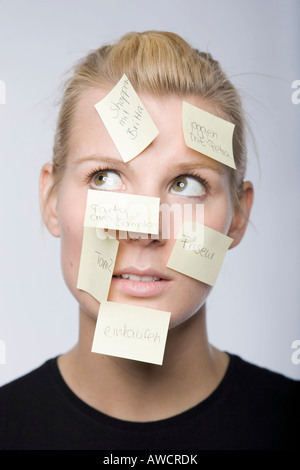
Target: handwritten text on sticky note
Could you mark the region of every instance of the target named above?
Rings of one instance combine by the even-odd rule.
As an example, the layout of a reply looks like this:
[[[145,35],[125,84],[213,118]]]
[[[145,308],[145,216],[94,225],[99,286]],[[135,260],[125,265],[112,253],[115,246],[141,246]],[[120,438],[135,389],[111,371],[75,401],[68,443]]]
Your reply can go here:
[[[206,226],[199,224],[199,230],[203,235],[203,243],[198,244],[195,235],[189,230],[189,226],[183,226],[182,235],[176,241],[167,264],[167,267],[212,286],[214,285],[224,259],[225,255],[233,240],[229,237],[221,233]]]
[[[88,190],[87,204],[85,216],[84,227],[90,227],[105,228],[131,232],[145,233],[152,234],[157,234],[159,229],[159,209],[160,199],[155,197],[142,196],[124,193],[106,191]]]
[[[96,228],[85,227],[84,230],[81,255],[78,278],[77,284],[77,288],[87,292],[100,302],[107,299],[116,258],[119,242],[116,240],[107,236],[100,239],[97,235]]]
[[[92,352],[141,361],[161,365],[163,361],[165,346],[171,313],[142,307],[106,301],[101,303],[98,315],[92,348]]]
[[[234,129],[235,125],[229,122],[188,103],[183,102],[182,113],[182,120],[184,137],[187,146],[224,164],[235,169],[236,169],[234,160],[232,142]]]
[[[106,97],[96,104],[95,107],[124,161],[127,162],[138,155],[152,142],[159,132],[140,99],[125,74],[124,74],[116,86],[110,91]]]

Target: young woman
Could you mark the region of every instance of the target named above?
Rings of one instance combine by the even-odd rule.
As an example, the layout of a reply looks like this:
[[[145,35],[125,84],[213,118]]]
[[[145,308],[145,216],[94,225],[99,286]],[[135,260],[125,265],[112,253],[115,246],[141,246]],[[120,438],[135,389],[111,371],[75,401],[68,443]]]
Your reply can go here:
[[[246,229],[253,199],[253,184],[244,181],[246,165],[245,126],[239,95],[218,64],[210,55],[191,48],[183,39],[172,33],[152,32],[126,34],[116,44],[102,47],[88,55],[75,69],[65,88],[55,139],[53,161],[42,168],[40,183],[41,210],[46,226],[53,236],[61,238],[61,262],[65,282],[79,304],[80,326],[78,342],[72,350],[48,361],[38,369],[0,389],[0,447],[6,449],[145,449],[149,450],[168,449],[287,449],[296,446],[290,422],[299,412],[299,383],[277,374],[247,363],[238,357],[218,350],[210,345],[206,329],[206,301],[212,286],[166,267],[174,245],[174,238],[150,237],[120,239],[108,301],[170,312],[171,316],[163,366],[90,352],[100,303],[90,294],[77,288],[77,283],[83,235],[83,223],[88,189],[119,192],[160,198],[160,204],[205,204],[205,225],[233,239],[231,249],[240,242]],[[117,84],[123,74],[127,76],[158,129],[159,134],[141,154],[125,164],[94,106]],[[188,147],[184,140],[182,129],[182,105],[183,101],[235,124],[233,147],[236,170]]]

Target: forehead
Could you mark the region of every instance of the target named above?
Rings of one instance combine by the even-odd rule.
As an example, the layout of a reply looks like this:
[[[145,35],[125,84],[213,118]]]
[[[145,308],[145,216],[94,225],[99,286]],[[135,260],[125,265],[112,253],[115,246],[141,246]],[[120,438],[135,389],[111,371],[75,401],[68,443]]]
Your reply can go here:
[[[200,158],[203,162],[217,170],[221,170],[222,166],[220,163],[189,148],[185,144],[182,127],[182,103],[185,99],[190,103],[206,111],[218,115],[215,109],[206,101],[197,96],[191,95],[187,97],[180,97],[176,95],[158,96],[146,94],[140,94],[139,96],[142,102],[159,131],[158,135],[146,150],[148,152],[153,150],[182,158],[185,156],[191,156],[194,158]],[[104,98],[109,92],[110,88],[89,88],[82,93],[78,100],[72,120],[70,128],[70,138],[69,155],[72,160],[89,155],[103,154],[117,159],[122,160],[119,153],[101,119],[95,108],[95,104]]]

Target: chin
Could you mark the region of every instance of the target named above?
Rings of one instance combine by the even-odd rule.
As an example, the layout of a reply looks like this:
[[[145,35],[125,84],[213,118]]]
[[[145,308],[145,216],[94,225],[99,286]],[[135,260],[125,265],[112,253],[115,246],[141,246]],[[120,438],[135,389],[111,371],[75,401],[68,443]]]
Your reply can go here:
[[[152,298],[130,297],[124,296],[112,291],[108,297],[108,301],[127,304],[157,310],[165,311],[171,313],[169,329],[172,329],[182,324],[200,311],[205,303],[207,295],[204,295],[193,299],[193,295],[188,296],[187,294],[176,299],[173,295],[172,299],[168,298],[167,296],[158,298]]]

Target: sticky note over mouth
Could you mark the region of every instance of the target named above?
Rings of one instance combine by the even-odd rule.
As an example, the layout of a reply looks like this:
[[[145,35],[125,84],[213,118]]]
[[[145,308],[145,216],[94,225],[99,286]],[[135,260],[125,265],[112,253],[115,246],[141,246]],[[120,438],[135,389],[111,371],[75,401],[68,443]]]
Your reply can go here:
[[[142,307],[106,301],[101,303],[99,310],[93,342],[92,347],[92,352],[97,353],[162,365],[169,324],[171,313]]]
[[[232,243],[233,239],[219,232],[201,224],[197,224],[199,232],[203,234],[200,238],[204,240],[199,243],[195,234],[190,231],[190,224],[184,223],[180,236],[177,238],[167,264],[167,267],[212,286],[214,285],[223,262],[227,251]]]
[[[183,102],[182,111],[182,121],[184,137],[186,145],[191,148],[230,167],[236,169],[234,159],[232,142],[235,125],[229,122],[188,103]]]
[[[81,255],[77,285],[77,288],[87,292],[100,302],[107,299],[109,291],[118,249],[119,242],[116,240],[107,236],[100,238],[97,236],[97,232],[95,228],[85,227],[84,230]]]
[[[154,234],[158,234],[159,226],[159,211],[160,199],[155,197],[142,196],[124,193],[106,191],[88,190],[87,203],[84,224],[85,227],[105,228],[131,232]]]
[[[125,73],[121,79],[113,89],[100,101],[95,106],[96,109],[120,154],[125,163],[138,155],[152,142],[159,132],[136,92],[135,91]]]

